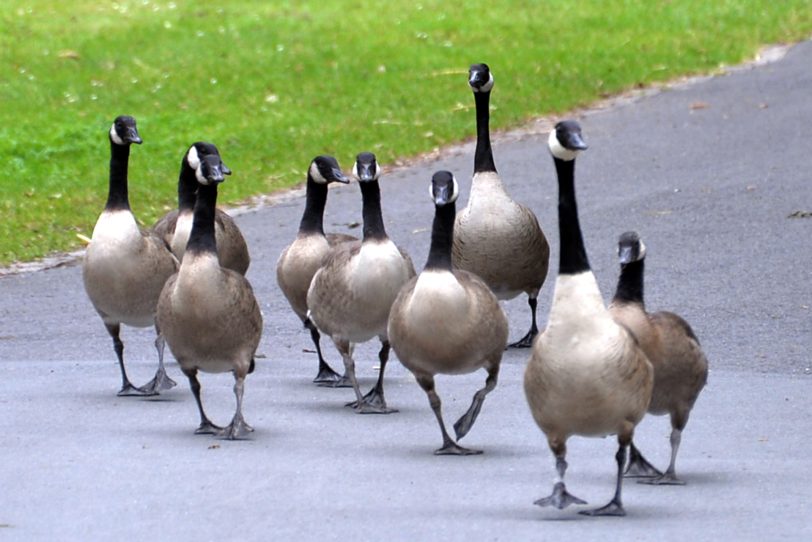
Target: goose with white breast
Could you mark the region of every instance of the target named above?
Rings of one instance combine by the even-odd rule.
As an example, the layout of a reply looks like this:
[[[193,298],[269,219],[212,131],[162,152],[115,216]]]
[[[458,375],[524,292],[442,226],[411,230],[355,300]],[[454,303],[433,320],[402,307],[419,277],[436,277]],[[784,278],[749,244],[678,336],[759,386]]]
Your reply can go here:
[[[470,67],[468,81],[475,97],[477,136],[473,176],[468,204],[456,217],[452,255],[455,268],[472,272],[484,280],[500,300],[507,300],[526,292],[531,313],[531,324],[526,336],[508,346],[516,348],[529,348],[538,332],[537,319],[537,297],[547,275],[549,262],[549,244],[534,213],[528,208],[512,199],[495,167],[489,132],[489,101],[494,79],[487,64],[475,64]]]
[[[556,460],[557,478],[550,496],[535,501],[536,505],[562,507],[585,502],[567,492],[564,477],[567,468],[566,443],[570,436],[602,437],[616,434],[618,439],[616,488],[614,495],[607,505],[580,513],[591,515],[625,515],[621,497],[623,470],[635,427],[643,417],[650,402],[653,383],[653,368],[631,332],[615,322],[603,302],[596,279],[590,268],[580,226],[575,195],[574,176],[575,157],[587,147],[582,138],[580,126],[574,121],[561,121],[549,136],[549,147],[557,170],[559,193],[558,214],[559,218],[560,260],[547,326],[534,343],[525,373],[524,384],[525,393],[533,418],[544,433]]]
[[[329,184],[335,182],[349,184],[349,178],[343,174],[337,161],[333,156],[321,155],[313,159],[308,169],[304,210],[297,235],[293,242],[283,250],[277,262],[276,271],[277,282],[292,309],[309,331],[318,356],[318,372],[313,382],[324,386],[343,387],[349,386],[349,380],[334,371],[324,359],[320,345],[320,334],[317,328],[307,317],[307,292],[313,277],[318,269],[325,263],[327,257],[335,246],[344,242],[359,241],[354,237],[346,234],[336,233],[324,234],[323,220]]]
[[[477,454],[482,452],[462,447],[448,435],[441,412],[441,400],[435,388],[435,374],[466,374],[485,368],[487,375],[485,387],[476,392],[469,408],[454,425],[457,441],[466,435],[477,418],[486,395],[496,387],[501,361],[508,335],[508,321],[494,294],[480,278],[470,272],[453,269],[451,254],[458,184],[450,171],[439,171],[432,176],[430,194],[435,205],[435,213],[428,259],[422,272],[403,287],[392,307],[388,327],[388,334],[393,348],[402,364],[413,373],[418,383],[425,392],[440,427],[444,445],[434,452],[439,455],[464,455]]]
[[[217,252],[215,221],[218,186],[224,179],[225,171],[219,153],[209,153],[201,157],[195,172],[199,185],[194,211],[194,220],[188,243],[178,272],[166,282],[158,302],[157,320],[166,337],[169,347],[188,379],[196,401],[201,421],[195,433],[216,435],[231,439],[243,438],[254,429],[245,422],[242,412],[244,382],[247,375],[254,370],[256,350],[260,341],[263,321],[258,304],[249,281],[240,273],[221,266]],[[210,421],[203,408],[198,371],[213,373],[232,372],[235,380],[234,389],[236,409],[230,425],[221,428]]]
[[[86,293],[102,320],[113,342],[121,373],[122,386],[117,395],[154,395],[176,384],[166,373],[163,360],[165,342],[155,319],[158,298],[165,281],[178,269],[178,261],[159,237],[140,228],[130,208],[128,192],[128,169],[131,144],[141,144],[142,140],[137,130],[135,118],[129,116],[118,116],[108,132],[111,150],[108,197],[103,211],[97,221],[83,260],[82,273]],[[130,381],[125,368],[123,343],[119,335],[122,324],[135,327],[157,326],[155,345],[158,355],[158,369],[153,380],[141,387],[136,387]]]
[[[363,240],[359,243],[345,243],[335,248],[324,265],[314,276],[307,294],[308,316],[321,332],[330,336],[343,359],[346,373],[355,391],[356,401],[349,404],[359,413],[390,413],[395,411],[386,405],[383,386],[385,370],[391,348],[387,333],[387,324],[392,303],[404,284],[416,274],[410,257],[393,243],[386,234],[382,215],[379,180],[380,170],[374,153],[364,152],[357,156],[352,172],[359,181],[363,203]],[[356,378],[353,350],[355,344],[365,342],[378,336],[382,346],[379,354],[380,368],[376,385],[363,397]]]

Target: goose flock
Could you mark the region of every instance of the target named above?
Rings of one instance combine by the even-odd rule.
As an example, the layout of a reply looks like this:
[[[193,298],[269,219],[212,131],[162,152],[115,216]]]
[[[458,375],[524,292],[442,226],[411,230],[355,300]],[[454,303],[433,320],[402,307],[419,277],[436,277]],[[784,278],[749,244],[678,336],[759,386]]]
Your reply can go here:
[[[467,78],[475,99],[477,136],[472,183],[467,205],[458,213],[459,184],[452,171],[436,171],[428,185],[434,216],[426,263],[418,274],[409,255],[387,235],[381,210],[381,168],[373,152],[359,152],[351,171],[361,190],[363,238],[324,231],[323,220],[330,183],[350,183],[334,156],[313,157],[307,170],[305,205],[298,231],[276,261],[277,284],[302,326],[308,330],[319,360],[314,382],[320,386],[353,388],[352,410],[362,414],[392,414],[384,395],[384,374],[392,350],[426,394],[443,438],[437,455],[469,455],[483,453],[459,444],[473,426],[488,394],[496,388],[502,359],[506,348],[529,348],[523,387],[531,415],[545,436],[556,462],[552,492],[534,504],[561,508],[586,502],[569,492],[564,480],[567,467],[567,440],[572,436],[597,437],[617,435],[615,495],[604,507],[579,510],[586,515],[626,515],[621,498],[623,478],[632,477],[649,484],[682,484],[675,471],[676,456],[691,410],[707,380],[708,363],[693,329],[674,312],[647,312],[643,298],[643,276],[646,248],[639,233],[622,233],[617,248],[620,271],[612,303],[605,304],[589,262],[579,220],[575,189],[575,158],[588,148],[578,123],[569,119],[557,123],[547,139],[558,182],[559,265],[546,325],[539,334],[536,301],[548,274],[550,246],[533,211],[511,198],[495,166],[489,131],[489,100],[495,81],[488,64],[472,64]],[[248,246],[236,223],[216,205],[219,186],[231,172],[214,144],[195,141],[182,156],[178,181],[178,206],[146,230],[139,227],[128,200],[129,147],[142,143],[134,117],[119,116],[108,131],[111,150],[108,197],[84,256],[82,272],[86,293],[112,339],[122,378],[121,396],[156,395],[176,385],[163,367],[166,344],[189,381],[201,420],[195,432],[239,440],[254,431],[243,417],[242,407],[246,376],[254,370],[256,353],[263,331],[263,317],[246,273],[250,263]],[[120,325],[155,328],[158,366],[154,379],[142,386],[134,386],[127,376]],[[434,377],[472,373],[480,369],[486,371],[485,385],[474,394],[470,407],[453,425],[454,438],[447,431]],[[671,460],[664,472],[651,465],[633,444],[634,429],[647,413],[671,416]],[[217,426],[205,415],[198,372],[233,374],[236,409],[228,427]],[[354,346],[375,338],[380,341],[378,382],[364,395],[356,378]],[[508,320],[499,302],[525,293],[531,310],[530,328],[522,338],[508,344]],[[343,362],[343,375],[325,362],[321,336],[329,336]]]

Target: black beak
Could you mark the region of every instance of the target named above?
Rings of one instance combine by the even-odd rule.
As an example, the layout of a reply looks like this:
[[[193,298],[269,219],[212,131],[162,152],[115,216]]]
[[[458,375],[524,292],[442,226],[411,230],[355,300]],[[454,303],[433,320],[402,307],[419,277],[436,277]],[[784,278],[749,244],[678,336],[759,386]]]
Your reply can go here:
[[[331,171],[332,176],[331,181],[338,182],[344,184],[349,184],[350,180],[341,170],[337,168],[333,168]]]
[[[225,164],[221,162],[220,164],[220,168],[222,172],[223,175],[230,175],[232,174],[232,170],[225,165]]]
[[[143,142],[135,127],[129,127],[127,133],[127,138],[131,143],[140,144]]]
[[[581,151],[585,150],[589,147],[584,141],[579,133],[574,132],[570,132],[565,143],[565,148],[572,150],[576,150]]]
[[[620,264],[625,265],[631,263],[635,260],[635,255],[632,246],[621,246],[618,250],[618,255]]]
[[[442,206],[447,204],[451,195],[450,188],[449,186],[438,186],[440,187],[435,187],[433,191],[434,195],[434,201],[436,206]]]
[[[358,168],[358,176],[360,181],[364,182],[373,180],[374,176],[372,170],[371,164],[361,164]]]

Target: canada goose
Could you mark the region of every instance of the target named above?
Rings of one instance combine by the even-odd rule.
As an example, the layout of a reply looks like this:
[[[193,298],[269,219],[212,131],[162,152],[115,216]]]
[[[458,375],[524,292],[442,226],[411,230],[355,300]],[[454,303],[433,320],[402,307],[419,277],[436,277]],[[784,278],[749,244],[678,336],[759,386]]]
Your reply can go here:
[[[557,170],[559,191],[560,264],[547,326],[534,343],[524,378],[525,393],[533,417],[547,438],[549,446],[556,458],[557,478],[551,495],[534,502],[541,506],[553,505],[560,509],[572,504],[586,504],[582,500],[568,493],[563,479],[566,469],[566,441],[571,435],[594,436],[618,435],[619,448],[616,457],[618,468],[615,495],[607,505],[598,509],[580,512],[590,515],[626,515],[620,498],[627,447],[632,439],[634,428],[644,415],[650,401],[654,370],[629,330],[614,321],[604,304],[595,278],[589,265],[578,218],[574,184],[574,167],[576,154],[587,148],[581,137],[580,126],[574,121],[561,121],[551,133],[548,143]]]
[[[260,340],[262,329],[262,317],[250,283],[243,275],[220,265],[217,253],[215,226],[217,187],[229,170],[223,168],[219,152],[199,156],[195,173],[199,185],[194,211],[194,220],[188,243],[178,272],[168,279],[161,293],[157,313],[157,320],[166,337],[170,349],[190,383],[199,411],[201,422],[196,434],[213,434],[231,439],[239,438],[254,430],[244,420],[242,413],[244,378],[254,369],[254,355]],[[197,375],[198,370],[215,373],[232,371],[235,378],[236,411],[230,424],[224,428],[214,425],[204,412]]]
[[[476,107],[477,141],[474,160],[474,171],[468,204],[456,217],[452,255],[454,267],[479,275],[500,299],[511,299],[523,292],[527,294],[531,313],[531,328],[523,338],[508,346],[516,348],[529,348],[538,332],[536,316],[538,294],[548,272],[549,256],[549,244],[533,212],[510,198],[495,168],[489,133],[489,100],[494,81],[488,66],[484,64],[473,64],[469,72],[469,84],[474,94]]]
[[[325,235],[323,228],[323,216],[330,182],[348,183],[350,179],[342,173],[335,157],[322,155],[313,159],[308,170],[306,190],[306,202],[296,239],[284,249],[278,260],[276,270],[278,284],[293,310],[310,332],[319,360],[319,368],[314,383],[345,387],[348,381],[332,369],[325,361],[320,346],[320,335],[318,330],[307,317],[307,292],[314,274],[322,266],[332,247],[342,242],[357,241],[355,237],[349,235],[336,233]]]
[[[137,327],[156,326],[155,315],[159,294],[165,282],[178,268],[178,262],[161,239],[151,233],[140,229],[130,208],[128,196],[128,167],[130,144],[142,144],[133,116],[118,116],[109,131],[111,151],[108,198],[104,209],[97,221],[83,261],[82,273],[85,290],[94,307],[101,317],[113,341],[122,376],[122,386],[117,395],[154,395],[177,384],[166,374],[163,361],[164,339],[157,325],[155,346],[158,352],[159,366],[155,376],[149,383],[141,387],[133,387],[126,373],[123,355],[124,347],[119,335],[121,324]]]
[[[708,362],[692,329],[686,321],[674,313],[662,311],[649,314],[645,311],[644,296],[644,267],[646,247],[636,232],[626,232],[619,237],[618,252],[621,269],[616,292],[609,309],[614,319],[633,332],[654,368],[654,386],[648,412],[656,415],[669,414],[672,428],[670,439],[672,458],[664,474],[652,466],[640,453],[632,442],[630,446],[630,460],[625,475],[646,477],[641,483],[681,485],[685,483],[676,477],[675,462],[682,431],[687,423],[692,408],[707,380]]]
[[[383,379],[390,348],[387,332],[387,323],[391,306],[400,289],[415,273],[411,259],[387,237],[381,212],[379,178],[380,172],[374,153],[364,152],[359,154],[353,167],[353,174],[359,181],[363,203],[363,240],[359,243],[345,243],[337,247],[314,276],[307,294],[308,316],[320,331],[331,337],[344,362],[346,373],[355,391],[356,401],[350,404],[358,413],[388,413],[396,411],[386,406],[383,387]],[[379,352],[380,368],[377,383],[367,395],[362,397],[356,377],[352,352],[355,344],[369,340],[378,336],[383,346]]]
[[[459,446],[447,433],[441,412],[441,401],[435,389],[434,374],[469,374],[483,367],[488,373],[485,387],[476,393],[468,410],[454,425],[457,439],[461,439],[468,432],[478,415],[486,395],[496,387],[502,354],[507,341],[508,325],[507,319],[494,294],[479,277],[466,271],[452,269],[451,248],[458,191],[457,181],[449,171],[438,171],[432,178],[430,193],[435,204],[435,211],[429,255],[423,271],[404,286],[393,304],[388,325],[388,333],[393,348],[402,364],[414,374],[421,388],[425,391],[441,429],[443,445],[435,454],[469,455],[482,452]]]
[[[198,183],[195,177],[195,172],[201,156],[216,151],[210,144],[199,142],[189,149],[181,164],[178,185],[178,209],[172,210],[156,222],[152,228],[155,233],[164,239],[178,259],[182,259],[192,226]],[[215,215],[215,232],[218,249],[218,255],[221,265],[245,275],[250,263],[250,258],[246,242],[239,228],[231,217],[218,208]],[[223,174],[229,174],[230,170],[223,164]]]

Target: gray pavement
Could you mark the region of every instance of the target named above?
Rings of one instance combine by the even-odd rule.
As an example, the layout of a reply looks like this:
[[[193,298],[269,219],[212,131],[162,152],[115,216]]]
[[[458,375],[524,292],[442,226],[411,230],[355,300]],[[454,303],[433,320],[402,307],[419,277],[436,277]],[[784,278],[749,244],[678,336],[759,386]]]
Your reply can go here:
[[[434,457],[440,435],[424,394],[395,360],[387,370],[387,399],[400,412],[389,416],[358,416],[342,406],[352,391],[316,388],[310,382],[317,364],[309,341],[275,285],[275,259],[295,233],[304,201],[298,192],[237,218],[252,248],[251,280],[264,313],[265,328],[257,371],[247,379],[244,414],[257,431],[249,441],[227,442],[192,434],[198,418],[189,388],[173,361],[168,370],[180,385],[157,399],[116,398],[119,377],[110,341],[83,292],[77,264],[0,278],[0,540],[94,540],[135,537],[161,540],[338,539],[365,536],[393,540],[517,540],[568,537],[579,541],[604,539],[717,540],[812,540],[812,465],[806,444],[812,435],[810,383],[812,376],[812,218],[789,218],[794,213],[812,211],[812,71],[812,43],[802,43],[774,62],[680,84],[582,114],[580,119],[589,148],[578,160],[576,185],[589,257],[606,298],[612,294],[617,273],[614,251],[619,232],[638,229],[647,244],[647,305],[677,312],[693,324],[711,363],[711,375],[684,434],[677,467],[687,487],[650,487],[628,482],[624,490],[626,518],[586,518],[572,508],[562,511],[536,508],[531,502],[550,492],[554,461],[526,406],[521,381],[528,351],[507,351],[498,388],[488,397],[478,422],[462,443],[485,450],[481,457]],[[426,257],[432,208],[425,191],[433,170],[450,168],[459,177],[464,205],[470,185],[472,142],[393,171],[382,179],[384,216],[390,236],[408,250],[419,267]],[[513,196],[535,210],[551,241],[554,274],[558,254],[554,168],[545,146],[549,122],[542,120],[500,137],[494,146],[496,164]],[[571,438],[567,487],[593,505],[605,503],[613,491],[615,440]],[[331,191],[325,223],[333,231],[359,231],[345,225],[361,220],[359,188],[354,184]],[[126,329],[123,334],[131,376],[136,383],[148,380],[156,366],[150,331]],[[484,380],[484,373],[437,380],[447,420],[456,420]],[[234,411],[230,375],[203,375],[204,399],[214,421],[226,422]],[[668,420],[648,417],[638,428],[637,444],[659,466],[668,463]],[[526,332],[528,311],[524,298],[505,303],[514,339]],[[365,387],[375,380],[375,343],[357,348],[359,374]],[[539,315],[544,322],[552,294],[551,279],[540,294]],[[494,103],[511,90],[495,66]],[[341,365],[331,345],[324,349],[333,366]],[[347,169],[352,156],[338,158]],[[461,100],[470,94],[461,82]]]

